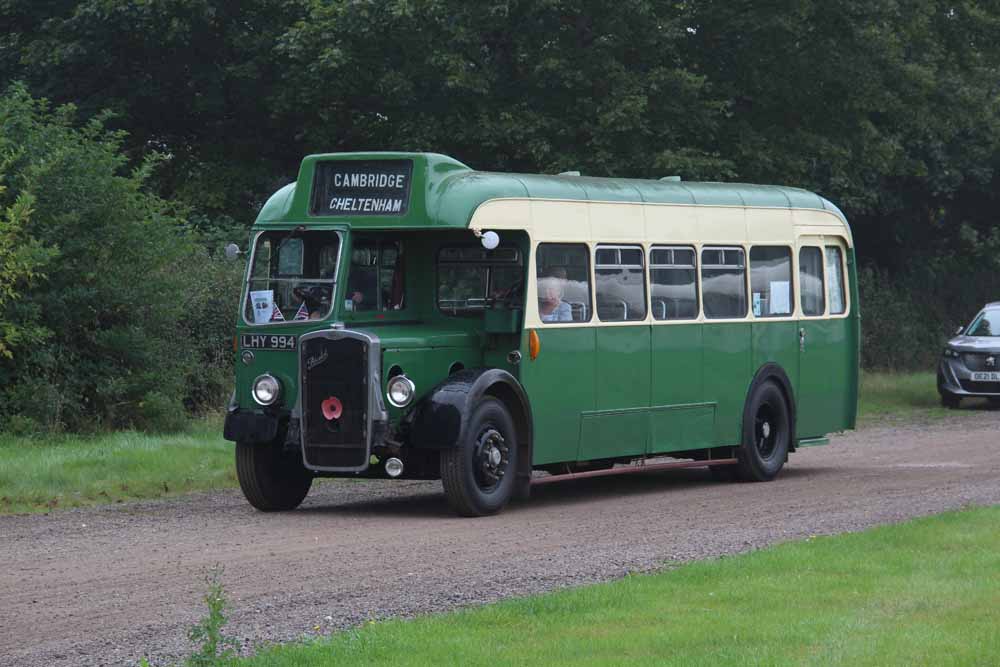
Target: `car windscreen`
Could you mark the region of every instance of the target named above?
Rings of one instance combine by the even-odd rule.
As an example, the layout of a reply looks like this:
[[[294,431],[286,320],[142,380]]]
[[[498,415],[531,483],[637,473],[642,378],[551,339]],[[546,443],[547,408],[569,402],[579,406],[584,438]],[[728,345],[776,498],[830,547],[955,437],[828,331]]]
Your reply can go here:
[[[981,312],[968,328],[964,335],[980,337],[1000,337],[1000,309],[991,309]]]

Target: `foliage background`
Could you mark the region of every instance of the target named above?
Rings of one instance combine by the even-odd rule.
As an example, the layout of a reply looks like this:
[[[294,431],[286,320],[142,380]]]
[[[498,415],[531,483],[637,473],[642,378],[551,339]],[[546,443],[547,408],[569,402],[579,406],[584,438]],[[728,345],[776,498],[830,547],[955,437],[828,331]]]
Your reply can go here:
[[[0,167],[6,190],[0,197],[0,345],[3,398],[35,424],[73,428],[141,421],[147,405],[166,416],[219,403],[224,391],[234,274],[211,257],[222,239],[242,236],[267,195],[295,177],[301,156],[313,152],[380,149],[431,150],[453,155],[476,169],[545,172],[579,169],[586,174],[781,183],[815,190],[840,205],[853,224],[862,272],[863,363],[868,368],[931,369],[946,336],[986,301],[1000,299],[1000,181],[1000,4],[993,0],[779,0],[772,2],[609,0],[524,0],[469,2],[458,0],[46,0],[0,0],[0,87],[23,81],[3,98]],[[79,285],[96,248],[130,253],[134,264],[100,271]],[[29,412],[39,396],[47,396],[61,408]],[[101,313],[76,312],[74,290]],[[191,358],[166,350],[171,341],[183,340]],[[87,166],[68,183],[59,170]],[[86,207],[67,206],[88,191]],[[24,136],[11,117],[34,128]],[[213,371],[191,374],[198,363]]]

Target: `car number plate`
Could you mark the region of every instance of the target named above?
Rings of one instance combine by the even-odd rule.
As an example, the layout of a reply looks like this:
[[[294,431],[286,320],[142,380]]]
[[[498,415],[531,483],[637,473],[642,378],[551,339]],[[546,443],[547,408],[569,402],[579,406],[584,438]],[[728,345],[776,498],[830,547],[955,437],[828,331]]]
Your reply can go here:
[[[1000,382],[1000,372],[972,372],[972,380],[980,382]]]
[[[241,338],[241,347],[245,349],[263,349],[286,350],[294,351],[296,348],[297,337],[293,335],[274,335],[252,334],[244,334]]]

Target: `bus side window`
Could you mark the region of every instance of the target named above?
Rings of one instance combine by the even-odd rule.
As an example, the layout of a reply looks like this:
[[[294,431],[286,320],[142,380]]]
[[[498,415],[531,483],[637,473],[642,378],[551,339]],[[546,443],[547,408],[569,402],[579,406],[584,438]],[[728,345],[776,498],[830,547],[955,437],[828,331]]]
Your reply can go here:
[[[750,252],[750,262],[753,316],[765,318],[792,315],[792,287],[791,248],[779,246],[753,246]]]
[[[705,315],[709,319],[744,318],[747,313],[745,252],[741,247],[705,247],[702,251],[702,298]]]
[[[803,314],[807,316],[819,316],[824,314],[825,308],[825,298],[823,276],[823,260],[819,248],[810,246],[801,247],[799,257],[801,304]]]
[[[830,314],[843,314],[846,309],[845,291],[841,249],[836,246],[826,246],[826,271],[828,278],[828,294],[830,305]]]
[[[644,272],[644,255],[642,247],[610,246],[597,246],[595,263],[597,308],[598,317],[603,321],[640,321],[645,319],[646,313],[645,279]]]
[[[546,243],[538,245],[536,259],[536,273],[538,285],[538,309],[540,318],[544,323],[559,322],[585,322],[591,320],[591,310],[589,256],[589,248],[584,244],[556,244]]]
[[[681,320],[698,318],[698,304],[696,268],[696,255],[693,247],[653,247],[650,251],[650,275],[652,310],[653,317],[657,320]]]

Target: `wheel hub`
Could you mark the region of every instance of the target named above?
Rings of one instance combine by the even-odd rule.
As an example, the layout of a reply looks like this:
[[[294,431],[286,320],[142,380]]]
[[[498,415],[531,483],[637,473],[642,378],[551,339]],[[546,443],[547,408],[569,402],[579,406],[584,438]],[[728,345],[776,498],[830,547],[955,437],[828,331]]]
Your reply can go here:
[[[477,446],[477,479],[483,487],[489,487],[498,483],[505,473],[508,457],[508,448],[502,434],[493,427],[485,429],[478,439]]]
[[[766,421],[761,425],[762,435],[765,439],[770,437],[771,429],[770,422]]]

